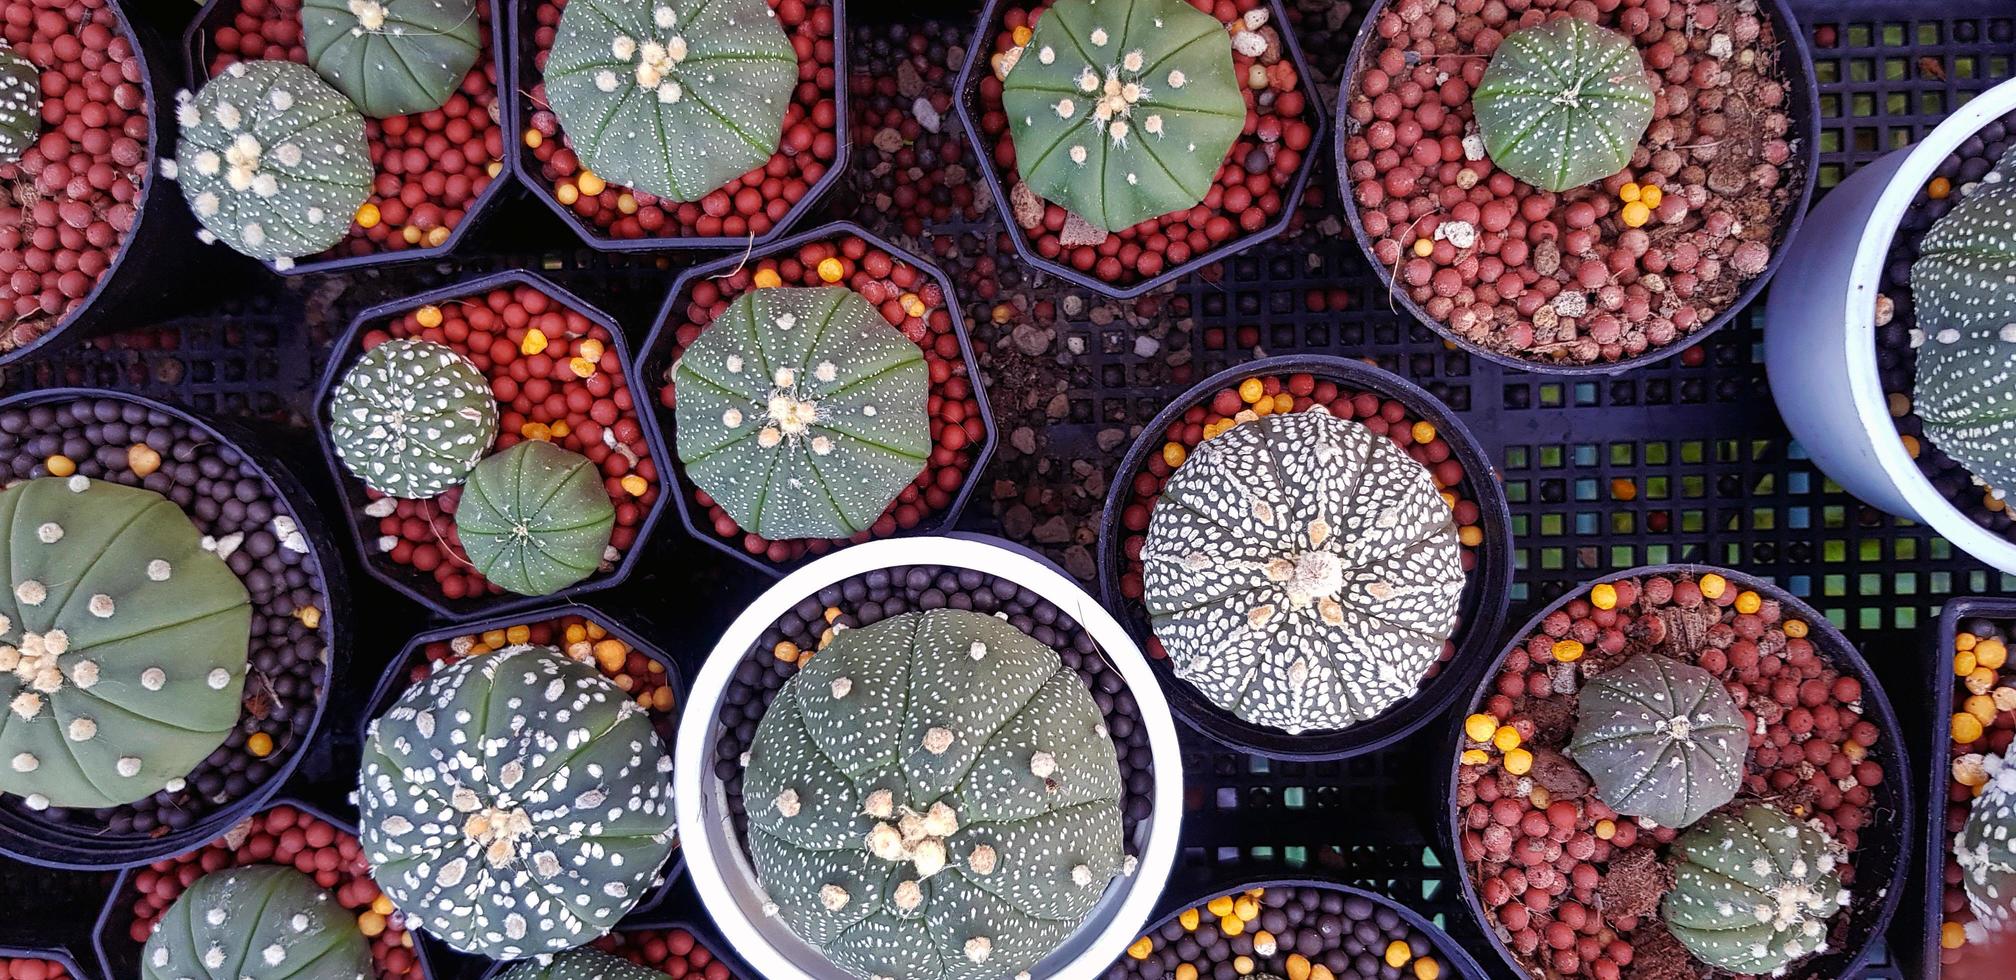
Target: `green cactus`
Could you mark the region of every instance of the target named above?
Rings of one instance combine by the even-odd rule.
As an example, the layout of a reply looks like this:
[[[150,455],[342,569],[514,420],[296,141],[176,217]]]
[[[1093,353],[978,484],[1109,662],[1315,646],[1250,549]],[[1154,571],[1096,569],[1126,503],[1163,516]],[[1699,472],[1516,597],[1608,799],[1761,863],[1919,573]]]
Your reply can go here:
[[[764,0],[574,0],[565,6],[543,73],[548,102],[583,166],[614,184],[631,187],[671,201],[695,201],[766,163],[779,148],[785,115],[800,74],[795,49]]]
[[[744,529],[770,540],[845,537],[867,530],[922,469],[931,449],[928,404],[928,371],[919,348],[895,330],[875,307],[846,287],[758,288],[740,295],[685,351],[674,367],[677,450],[689,476]]]
[[[605,933],[662,879],[660,871],[675,845],[669,777],[672,762],[653,731],[646,711],[589,663],[578,662],[550,647],[518,646],[441,667],[409,690],[367,730],[357,796],[361,842],[375,881],[411,922],[460,951],[502,960],[551,953],[592,941]]]
[[[346,98],[304,65],[279,61],[235,62],[193,96],[185,90],[177,96],[181,132],[172,173],[203,227],[205,240],[217,240],[242,253],[289,269],[296,258],[321,252],[339,243],[349,231],[356,211],[369,195],[374,172],[361,116]]]
[[[1595,783],[1599,798],[1619,813],[1646,818],[1666,827],[1684,828],[1734,798],[1742,783],[1749,736],[1742,713],[1717,677],[1705,670],[1659,654],[1640,654],[1589,680],[1578,698],[1578,719],[1569,752]]]
[[[12,47],[0,41],[0,164],[18,162],[24,154],[39,138],[42,127],[41,109],[42,99],[39,69]]]
[[[1655,95],[1636,47],[1626,36],[1575,17],[1565,18],[1515,31],[1501,42],[1472,98],[1475,119],[1491,161],[1517,179],[1549,191],[1560,192],[1609,177],[1625,169],[1654,114]]]
[[[347,468],[370,488],[393,497],[424,500],[461,483],[484,456],[494,440],[498,424],[497,402],[482,372],[466,358],[444,345],[408,337],[384,341],[366,352],[351,366],[330,398],[329,435],[336,452]]]
[[[1050,650],[1000,619],[967,611],[942,610],[898,616],[841,633],[786,684],[761,720],[749,753],[744,785],[750,820],[749,845],[761,886],[788,927],[852,976],[935,980],[994,980],[1029,969],[1074,931],[1124,867],[1116,749],[1083,682]]]
[[[78,476],[31,479],[0,491],[0,567],[9,570],[7,590],[0,602],[0,747],[0,791],[23,797],[31,808],[68,807],[108,808],[130,804],[176,784],[222,744],[239,719],[250,637],[251,609],[247,591],[223,560],[205,548],[199,531],[176,505],[156,492]]]
[[[1988,779],[1971,804],[1968,820],[1953,842],[1953,852],[1963,872],[1962,884],[1980,929],[2000,932],[2016,924],[2016,753],[1986,758],[1983,763]]]
[[[302,37],[309,62],[317,72],[366,114],[380,119],[438,109],[453,95],[481,53],[481,26],[475,0],[305,0],[301,12]]]
[[[368,943],[355,918],[311,878],[287,865],[252,865],[207,873],[190,885],[156,922],[143,950],[141,980],[239,980],[262,977],[296,980],[366,980],[376,975]]]
[[[1698,960],[1733,974],[1772,975],[1802,957],[1824,950],[1829,936],[1828,921],[1851,900],[1837,869],[1846,850],[1811,823],[1797,820],[1769,805],[1752,805],[1738,814],[1715,813],[1675,840],[1677,884],[1664,898],[1660,914],[1671,932]]]
[[[1109,232],[1198,204],[1207,195],[1227,154],[1245,125],[1247,109],[1233,62],[1232,40],[1225,25],[1183,0],[1077,0],[1059,0],[1043,14],[1003,79],[1002,103],[1008,118],[1021,178],[1033,192]]]
[[[2016,149],[2011,149],[1982,181],[1962,189],[1963,199],[1922,237],[1920,257],[1911,268],[1911,287],[1919,324],[1913,403],[1930,441],[1987,485],[1999,491],[2016,489],[2016,389],[2008,381],[2016,372],[2016,282],[2009,281],[2009,269],[2016,264]]]
[[[470,473],[456,513],[458,536],[471,562],[487,580],[521,595],[548,595],[592,575],[604,560],[615,518],[615,509],[594,464],[581,455],[540,440],[525,440],[480,462]]]
[[[592,948],[581,948],[557,954],[544,964],[534,959],[521,962],[503,974],[500,980],[664,980],[665,973]]]

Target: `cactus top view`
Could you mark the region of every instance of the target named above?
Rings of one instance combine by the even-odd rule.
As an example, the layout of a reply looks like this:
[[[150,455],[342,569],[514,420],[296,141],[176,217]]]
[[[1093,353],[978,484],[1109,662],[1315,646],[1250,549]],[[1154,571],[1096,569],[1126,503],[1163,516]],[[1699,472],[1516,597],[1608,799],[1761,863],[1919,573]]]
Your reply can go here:
[[[1588,772],[1602,801],[1624,815],[1641,816],[1667,827],[1684,828],[1734,798],[1742,783],[1749,734],[1742,713],[1717,677],[1703,669],[1660,654],[1641,654],[1589,679],[1578,700],[1578,717],[1571,749],[1574,760]]]
[[[2016,756],[2006,753],[1983,760],[1989,778],[1972,802],[1967,822],[1954,842],[1954,854],[1962,870],[1964,890],[1976,920],[1969,928],[1976,932],[2005,931],[2016,924],[2016,760]]]
[[[42,127],[40,73],[36,67],[11,46],[0,43],[0,164],[17,162],[38,138]]]
[[[339,460],[368,487],[393,497],[425,499],[461,483],[493,444],[498,424],[497,403],[486,378],[474,364],[450,347],[423,339],[389,339],[363,353],[344,375],[329,401],[329,435]]]
[[[290,866],[252,865],[207,873],[190,885],[157,921],[142,953],[141,980],[238,980],[262,977],[284,977],[290,980],[365,980],[375,975],[368,941],[360,930],[357,919],[308,876]]]
[[[439,109],[456,90],[479,56],[482,46],[476,0],[304,0],[301,13],[301,33],[309,61],[316,71],[367,115],[382,118]]]
[[[456,514],[459,538],[470,560],[486,579],[521,595],[549,595],[592,575],[606,557],[616,512],[594,465],[585,457],[542,440],[527,439],[483,460],[470,473]]]
[[[1770,805],[1753,805],[1736,814],[1714,813],[1676,840],[1674,847],[1679,859],[1675,886],[1664,898],[1660,914],[1674,936],[1700,961],[1733,974],[1769,975],[1826,947],[1829,934],[1828,921],[1851,901],[1838,870],[1845,850],[1814,823],[1799,820]]]
[[[582,948],[559,953],[543,964],[535,959],[522,962],[502,975],[501,980],[662,980],[664,973],[593,948]]]
[[[1920,243],[1920,257],[1911,267],[1911,292],[1918,318],[1916,375],[1912,399],[1928,439],[1989,487],[2004,491],[2016,487],[2016,389],[2008,381],[2016,367],[2016,282],[2011,282],[2007,271],[2016,264],[2016,150],[2009,151],[1982,181],[1954,188],[1964,198],[1926,232]]]
[[[1472,98],[1475,117],[1491,161],[1516,178],[1544,190],[1560,192],[1609,177],[1624,169],[1654,116],[1654,92],[1637,49],[1628,37],[1575,17],[1567,17],[1513,32],[1501,42]]]

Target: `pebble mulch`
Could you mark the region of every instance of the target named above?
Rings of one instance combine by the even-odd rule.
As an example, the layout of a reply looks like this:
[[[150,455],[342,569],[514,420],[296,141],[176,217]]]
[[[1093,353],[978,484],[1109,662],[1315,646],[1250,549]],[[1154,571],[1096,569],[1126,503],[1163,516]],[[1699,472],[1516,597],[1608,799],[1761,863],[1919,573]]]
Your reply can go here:
[[[1462,975],[1449,967],[1434,938],[1411,925],[1394,909],[1363,896],[1310,885],[1258,887],[1215,897],[1201,906],[1185,909],[1139,938],[1105,974],[1106,980],[1230,980],[1263,975],[1294,980],[1435,980]]]

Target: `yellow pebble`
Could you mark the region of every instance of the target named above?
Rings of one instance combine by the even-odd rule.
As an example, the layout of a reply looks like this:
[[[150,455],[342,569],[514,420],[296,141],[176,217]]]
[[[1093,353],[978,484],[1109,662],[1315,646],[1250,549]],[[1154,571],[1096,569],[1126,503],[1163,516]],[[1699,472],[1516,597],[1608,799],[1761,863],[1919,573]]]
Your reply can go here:
[[[1418,421],[1413,424],[1410,430],[1412,441],[1417,444],[1426,444],[1431,442],[1439,435],[1434,425],[1426,421]]]
[[[1980,642],[1972,649],[1977,662],[1980,666],[1998,670],[2002,668],[2006,662],[2007,650],[2003,641],[1991,638]]]
[[[1803,638],[1808,635],[1809,627],[1803,620],[1794,619],[1785,621],[1782,625],[1783,632],[1790,638]]]
[[[591,378],[595,372],[596,366],[595,362],[587,358],[576,356],[569,361],[569,371],[581,379]]]
[[[1276,394],[1273,398],[1273,409],[1275,414],[1287,413],[1293,410],[1294,404],[1294,396],[1285,391]]]
[[[1515,776],[1525,775],[1531,769],[1533,762],[1532,754],[1526,748],[1515,748],[1505,753],[1503,764],[1507,772]]]
[[[390,897],[382,893],[370,904],[370,910],[381,915],[389,916],[396,909]]]
[[[1951,727],[1952,741],[1961,744],[1970,744],[1982,738],[1983,730],[1982,723],[1971,714],[1963,712],[1952,715]]]
[[[1259,378],[1249,378],[1242,382],[1237,390],[1242,401],[1250,405],[1258,402],[1265,395],[1265,385]]]
[[[648,491],[650,484],[642,477],[633,473],[623,477],[620,482],[624,491],[634,497],[640,497]]]
[[[1495,717],[1487,713],[1480,712],[1468,716],[1465,720],[1464,726],[1466,735],[1473,741],[1481,743],[1489,741],[1498,728],[1498,722]]]
[[[799,654],[799,650],[795,643],[787,640],[778,642],[773,649],[773,656],[779,660],[795,660]]]
[[[1219,926],[1222,933],[1228,937],[1235,937],[1244,933],[1246,922],[1234,916],[1227,916],[1220,919]]]
[[[1501,725],[1494,732],[1491,738],[1492,744],[1501,751],[1510,751],[1519,747],[1523,740],[1516,729],[1509,725]]]
[[[531,356],[541,353],[548,347],[549,341],[544,332],[536,328],[530,328],[520,343],[520,351],[522,355]]]
[[[592,640],[597,640],[601,639],[607,635],[606,628],[591,620],[586,622],[586,626],[588,638]]]
[[[1615,587],[1607,582],[1593,587],[1590,594],[1590,602],[1596,608],[1602,610],[1614,609],[1617,603],[1618,597]]]
[[[1254,934],[1253,941],[1254,951],[1261,956],[1273,956],[1278,950],[1278,939],[1270,932],[1264,929]]]
[[[1619,188],[1618,195],[1622,202],[1635,202],[1641,200],[1641,186],[1636,183],[1626,183]]]
[[[606,673],[616,673],[624,668],[629,651],[628,647],[620,641],[613,639],[604,639],[595,644],[593,650],[598,666]]]
[[[1241,976],[1252,974],[1254,967],[1254,960],[1248,955],[1239,955],[1234,958],[1232,965],[1236,973]]]
[[[542,145],[543,141],[543,135],[535,128],[529,128],[525,130],[523,137],[523,142],[526,147],[535,149]]]
[[[494,649],[503,646],[505,642],[505,631],[501,629],[494,629],[483,632],[480,636],[483,645]]]
[[[1178,919],[1180,925],[1187,931],[1195,930],[1199,924],[1200,920],[1199,910],[1193,907],[1185,910],[1179,914]]]
[[[607,187],[606,182],[591,171],[583,169],[576,178],[576,183],[581,193],[592,197],[600,195]]]
[[[1229,895],[1213,898],[1206,906],[1206,910],[1214,916],[1222,918],[1232,915],[1234,908],[1234,898]]]
[[[1984,694],[1976,694],[1967,698],[1963,703],[1963,710],[1968,714],[1974,717],[1984,727],[1993,723],[1996,717],[1998,710],[1992,698]]]
[[[1311,972],[1311,962],[1300,953],[1290,954],[1285,964],[1287,980],[1308,980]]]
[[[1466,765],[1485,765],[1491,757],[1485,750],[1472,748],[1464,751],[1461,755],[1461,762]]]
[[[428,246],[437,248],[445,245],[451,234],[450,229],[444,226],[438,226],[425,233],[425,241]]]
[[[368,201],[358,207],[354,215],[354,220],[357,225],[366,229],[374,227],[381,222],[381,212],[376,204]]]
[[[161,458],[158,452],[144,442],[138,442],[129,446],[126,454],[128,467],[135,475],[143,477],[150,475],[160,468]]]
[[[1309,975],[1309,980],[1335,980],[1334,974],[1328,967],[1322,964],[1314,964]]]
[[[1029,43],[1033,35],[1032,29],[1026,26],[1017,26],[1011,33],[1011,38],[1014,44],[1018,46],[1025,45]]]
[[[1475,547],[1481,544],[1483,540],[1483,536],[1481,528],[1475,525],[1467,525],[1459,528],[1459,542],[1465,547]]]
[[[67,478],[76,472],[76,463],[68,457],[60,454],[49,456],[44,462],[44,466],[52,477]]]
[[[521,426],[520,434],[524,439],[539,441],[550,441],[551,434],[550,427],[543,423],[528,421]]]
[[[1138,960],[1146,959],[1153,951],[1153,943],[1149,937],[1143,936],[1130,945],[1127,950],[1129,956]]]
[[[1961,632],[1956,634],[1954,642],[1956,650],[1972,650],[1977,644],[1980,639],[1971,633]]]
[[[1715,573],[1710,573],[1701,577],[1698,583],[1699,590],[1704,597],[1711,600],[1719,598],[1726,590],[1728,583],[1724,577]]]
[[[557,420],[549,425],[549,434],[551,438],[556,440],[565,437],[571,430],[565,420]]]
[[[1267,416],[1275,413],[1273,399],[1264,395],[1252,404],[1250,410],[1257,416]]]
[[[586,641],[586,628],[580,624],[574,624],[567,627],[563,634],[565,644],[570,645]]]
[[[775,288],[782,285],[781,277],[774,269],[764,268],[757,271],[754,276],[754,285],[758,288]]]
[[[1651,216],[1650,209],[1642,202],[1635,201],[1625,204],[1621,211],[1621,220],[1628,228],[1636,228],[1644,226],[1649,220]]]
[[[617,200],[617,207],[619,212],[627,215],[637,213],[639,205],[634,195],[626,192],[620,195]]]
[[[1986,695],[1994,689],[1998,676],[1997,672],[1985,666],[1979,666],[1964,679],[1965,687],[1976,696]],[[1992,716],[1984,724],[1992,722]]]
[[[1387,965],[1396,968],[1406,965],[1412,958],[1411,949],[1405,941],[1395,940],[1390,942],[1384,953],[1384,960]]]
[[[298,608],[294,615],[304,626],[310,629],[318,629],[322,616],[321,608],[311,605]]]
[[[415,311],[415,319],[418,325],[424,329],[431,329],[440,326],[443,321],[443,314],[439,307],[434,305],[425,305]]]
[[[256,758],[264,758],[270,755],[273,750],[273,741],[270,735],[264,732],[256,732],[247,738],[246,743],[247,751]]]
[[[1165,444],[1161,454],[1165,463],[1172,467],[1181,466],[1187,458],[1187,449],[1179,442],[1172,441]]]
[[[904,293],[898,300],[906,315],[915,318],[922,318],[928,313],[928,308],[922,299],[914,293]]]
[[[1571,639],[1564,639],[1554,643],[1551,652],[1556,661],[1563,663],[1572,663],[1581,659],[1585,652],[1584,646],[1581,642]]]
[[[579,200],[580,193],[577,187],[571,183],[561,183],[555,187],[556,200],[564,206],[572,206]]]
[[[387,917],[374,911],[367,911],[358,916],[358,929],[366,937],[376,937],[382,934],[387,926]]]
[[[846,272],[843,264],[838,258],[828,257],[820,262],[817,267],[818,276],[822,281],[830,284],[840,282]]]
[[[1259,904],[1250,896],[1246,896],[1235,901],[1234,915],[1243,921],[1249,922],[1256,918],[1259,913]]]
[[[1640,200],[1649,208],[1658,208],[1663,200],[1663,192],[1661,188],[1655,185],[1646,185],[1641,188]]]
[[[1943,949],[1957,949],[1965,945],[1966,941],[1964,927],[1958,922],[1947,922],[1942,925],[1940,933],[1940,944]]]
[[[513,645],[518,645],[528,643],[531,636],[530,625],[515,625],[508,627],[505,631],[506,642]]]
[[[1606,819],[1596,822],[1594,829],[1595,836],[1600,840],[1609,840],[1614,837],[1616,826],[1614,820]]]
[[[1432,254],[1433,250],[1433,243],[1429,238],[1423,237],[1417,239],[1414,244],[1413,249],[1414,254],[1418,257],[1426,258]]]
[[[1194,965],[1187,963],[1183,963],[1178,965],[1174,973],[1175,980],[1197,980],[1198,972]]]
[[[1425,956],[1415,961],[1413,969],[1417,980],[1438,980],[1441,971],[1439,964],[1434,958]]]
[[[1734,603],[1737,612],[1741,614],[1755,614],[1761,607],[1761,597],[1754,591],[1745,590],[1739,594]]]
[[[503,170],[503,165],[501,161],[494,160],[486,164],[485,169],[488,176],[495,179]]]
[[[423,236],[422,230],[417,226],[409,224],[401,229],[401,238],[408,244],[419,244]]]

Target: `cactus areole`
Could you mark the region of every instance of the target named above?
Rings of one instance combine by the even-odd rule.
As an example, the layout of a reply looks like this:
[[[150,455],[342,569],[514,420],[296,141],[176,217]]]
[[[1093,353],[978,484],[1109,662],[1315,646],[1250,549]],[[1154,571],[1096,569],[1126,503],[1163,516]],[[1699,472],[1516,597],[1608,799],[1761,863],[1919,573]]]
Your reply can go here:
[[[475,0],[303,0],[300,29],[308,60],[317,72],[368,116],[383,118],[439,109],[455,92],[481,53],[481,29]]]
[[[458,537],[472,564],[487,579],[515,593],[534,596],[551,594],[592,575],[606,558],[616,511],[594,465],[586,457],[541,440],[525,440],[480,462],[469,474],[456,514]]]
[[[2016,487],[2016,367],[2016,285],[2008,274],[2016,265],[2016,150],[2010,151],[1980,182],[1961,188],[1965,197],[1921,238],[1920,257],[1911,268],[1911,289],[1920,325],[1912,340],[1918,346],[1913,404],[1932,443],[1968,469],[1981,482],[1999,493]]]
[[[1247,108],[1234,68],[1231,38],[1224,24],[1183,0],[1059,0],[1039,17],[1029,42],[1016,53],[1003,81],[1002,98],[1022,180],[1039,196],[1110,232],[1198,204],[1206,197],[1229,150],[1245,125]]]
[[[1465,578],[1453,516],[1427,469],[1390,441],[1357,423],[1314,411],[1261,417],[1204,442],[1172,473],[1153,512],[1142,554],[1147,612],[1175,672],[1214,704],[1245,721],[1294,733],[1343,728],[1374,717],[1415,691],[1453,629]]]
[[[490,448],[498,426],[497,402],[484,375],[473,363],[448,346],[408,337],[384,341],[360,356],[342,378],[329,403],[329,434],[336,453],[348,469],[371,489],[395,497],[426,500],[462,482]]]
[[[610,182],[678,202],[695,201],[766,163],[776,153],[799,70],[795,49],[765,0],[575,0],[565,6],[542,74],[548,102],[583,166]]]
[[[1115,746],[1084,683],[1054,652],[998,618],[950,609],[896,616],[867,627],[843,630],[785,685],[764,715],[749,752],[744,787],[750,822],[748,842],[760,883],[776,913],[793,932],[854,977],[918,980],[995,980],[1029,970],[1076,929],[1124,866]]]
[[[443,667],[407,691],[367,732],[357,795],[361,841],[375,881],[412,922],[458,950],[501,960],[555,952],[604,936],[661,879],[660,870],[674,847],[669,778],[671,759],[657,740],[644,709],[595,668],[549,647],[517,646]]]
[[[1963,872],[1962,884],[1976,921],[1968,925],[1974,941],[1980,941],[1987,932],[2004,932],[2016,923],[2016,754],[2007,753],[1983,761],[1989,778],[1971,804],[1968,819],[1953,844],[1954,854]]]
[[[1797,820],[1770,805],[1753,805],[1736,814],[1714,813],[1676,840],[1676,884],[1663,900],[1660,913],[1668,928],[1696,959],[1722,970],[1745,975],[1775,975],[1798,959],[1825,950],[1829,933],[1828,920],[1850,903],[1837,867],[1846,851],[1813,823]]]
[[[157,921],[142,953],[141,980],[242,980],[246,978],[288,978],[292,980],[367,980],[375,975],[368,941],[359,929],[358,920],[310,877],[289,866],[255,865],[214,871],[195,880]]]
[[[893,328],[875,307],[848,288],[759,287],[736,298],[685,351],[674,367],[676,448],[688,476],[745,530],[770,540],[846,537],[869,530],[899,493],[921,473],[931,450],[927,368],[920,348]]]
[[[1565,17],[1548,23],[1515,31],[1501,42],[1472,98],[1474,116],[1491,161],[1517,179],[1556,193],[1606,178],[1624,170],[1652,120],[1655,96],[1639,53],[1629,37],[1574,17]]]
[[[582,948],[559,953],[543,964],[535,959],[521,962],[502,975],[501,980],[664,980],[665,973],[592,948]]]
[[[38,140],[42,126],[41,110],[42,100],[39,69],[12,47],[0,42],[0,164],[14,164]]]
[[[1570,753],[1595,783],[1599,799],[1621,814],[1644,817],[1667,827],[1684,828],[1734,798],[1741,786],[1749,738],[1742,714],[1720,680],[1706,670],[1659,654],[1640,654],[1588,680],[1577,701],[1578,716]]]
[[[223,560],[204,547],[199,531],[176,505],[156,492],[77,476],[30,479],[0,492],[0,566],[9,573],[0,609],[0,792],[23,797],[29,807],[121,807],[180,784],[185,776],[222,744],[240,718],[252,613],[247,590]]]

